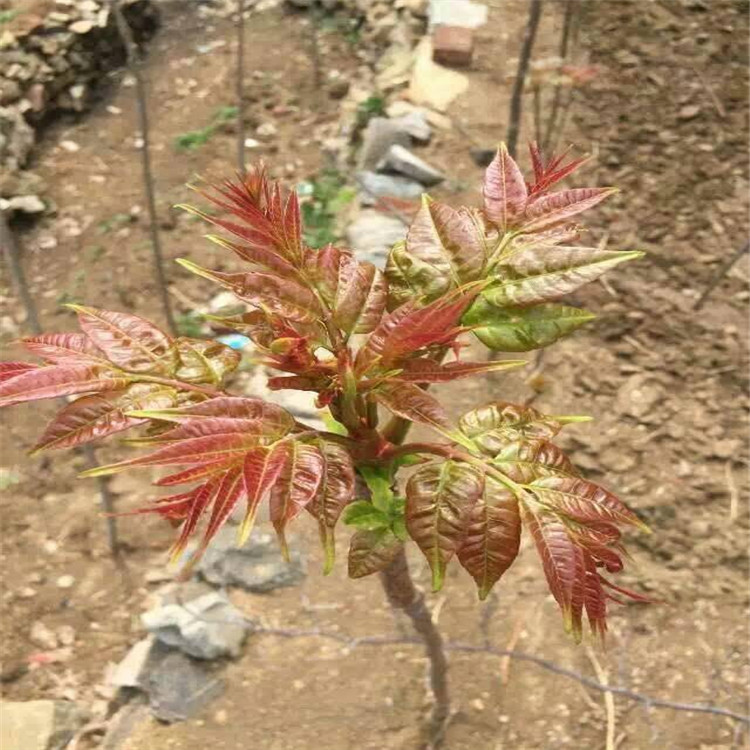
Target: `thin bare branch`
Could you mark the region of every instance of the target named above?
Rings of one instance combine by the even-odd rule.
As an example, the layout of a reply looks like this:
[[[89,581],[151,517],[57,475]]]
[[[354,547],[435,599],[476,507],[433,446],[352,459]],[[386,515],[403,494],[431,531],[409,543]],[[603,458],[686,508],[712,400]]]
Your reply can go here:
[[[750,239],[744,244],[730,257],[728,257],[718,270],[712,280],[694,304],[692,309],[697,310],[702,308],[710,295],[732,268],[740,259],[740,258],[750,250]]]
[[[245,0],[238,0],[238,5],[236,22],[237,42],[236,98],[237,102],[237,165],[240,175],[245,175],[245,133],[244,100],[244,46],[244,22]]]
[[[511,98],[507,139],[507,145],[508,151],[512,157],[516,156],[518,139],[519,135],[523,93],[527,74],[529,67],[535,38],[541,17],[542,5],[542,0],[530,0],[528,21],[525,29],[521,52],[519,58],[518,67]]]
[[[123,14],[118,0],[110,0],[111,8],[117,24],[118,30],[126,49],[128,70],[134,76],[139,126],[143,144],[141,150],[144,191],[148,210],[151,245],[160,298],[168,329],[172,334],[177,335],[177,330],[172,311],[159,234],[150,150],[150,131],[145,83],[142,71],[142,60],[131,30]]]

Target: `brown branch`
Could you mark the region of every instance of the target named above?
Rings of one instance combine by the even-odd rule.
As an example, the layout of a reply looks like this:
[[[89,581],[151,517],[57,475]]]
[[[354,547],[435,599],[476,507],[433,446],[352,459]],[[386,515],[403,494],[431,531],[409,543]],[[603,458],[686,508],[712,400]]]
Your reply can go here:
[[[245,175],[245,129],[244,106],[244,35],[244,18],[245,4],[244,0],[238,0],[238,4],[236,24],[237,40],[237,61],[236,84],[237,114],[237,164],[240,175]]]
[[[714,277],[693,306],[693,310],[700,310],[704,305],[710,295],[741,257],[750,250],[750,239],[736,251],[731,257],[727,258],[716,273]]]
[[[150,133],[146,91],[142,70],[143,62],[129,25],[124,17],[118,0],[110,0],[112,11],[121,37],[126,50],[128,70],[134,76],[139,126],[143,143],[141,150],[144,190],[149,217],[149,226],[152,252],[160,298],[168,329],[173,334],[178,334],[172,311],[159,234],[150,150]]]
[[[536,34],[541,16],[542,6],[542,0],[530,0],[528,21],[525,29],[521,52],[519,58],[518,67],[511,98],[507,139],[508,152],[512,157],[516,156],[518,138],[519,134],[523,92]]]
[[[570,44],[570,40],[574,18],[578,11],[578,4],[572,0],[564,0],[564,12],[563,27],[560,40],[559,56],[561,60],[561,64],[564,64],[567,58]],[[562,90],[558,80],[555,84],[551,108],[547,122],[543,141],[539,144],[545,152],[549,152],[552,139],[556,129],[560,104]]]

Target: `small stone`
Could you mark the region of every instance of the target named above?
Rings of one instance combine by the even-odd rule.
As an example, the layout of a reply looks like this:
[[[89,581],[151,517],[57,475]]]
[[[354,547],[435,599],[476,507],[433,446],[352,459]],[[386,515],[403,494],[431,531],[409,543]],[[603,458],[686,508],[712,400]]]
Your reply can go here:
[[[712,452],[713,456],[722,459],[736,458],[742,446],[741,440],[735,439],[723,439],[715,441],[711,444]]]
[[[3,701],[0,705],[0,746],[5,750],[56,750],[67,747],[78,729],[88,719],[85,710],[74,702],[66,701],[37,700],[24,702]]]
[[[336,100],[344,99],[350,90],[350,81],[343,79],[337,79],[329,84],[328,89],[328,94],[331,99]]]
[[[431,137],[431,128],[425,110],[416,107],[413,111],[396,118],[392,118],[391,122],[413,139],[421,143],[428,143]]]
[[[34,597],[37,595],[37,591],[30,587],[24,587],[18,590],[18,594],[19,598],[25,599],[29,599]]]
[[[406,200],[419,198],[424,191],[422,184],[408,178],[394,175],[381,174],[369,171],[358,172],[357,178],[362,192],[362,205],[374,205],[379,197],[393,197]]]
[[[68,27],[71,32],[78,34],[86,34],[94,28],[95,24],[93,21],[87,20],[80,20],[73,23]]]
[[[470,156],[477,166],[485,168],[491,163],[497,153],[496,149],[484,148],[472,148],[470,151]]]
[[[404,239],[406,231],[404,223],[397,218],[372,209],[367,209],[360,212],[359,217],[347,228],[347,237],[349,245],[360,259],[370,261],[381,267],[384,266],[387,253],[394,244]]]
[[[70,646],[74,645],[76,638],[76,631],[71,625],[63,625],[58,627],[56,632],[59,643],[63,646]]]
[[[378,171],[391,170],[409,177],[426,186],[432,186],[444,181],[445,177],[437,170],[403,146],[393,145],[389,150],[383,160],[378,166]]]
[[[693,119],[697,117],[701,112],[701,108],[697,105],[688,105],[681,108],[678,113],[678,119],[682,121],[688,121]]]
[[[701,519],[695,519],[689,522],[688,527],[689,536],[693,539],[701,539],[706,538],[711,534],[712,528],[711,524],[709,521]]]
[[[72,140],[64,140],[60,142],[61,148],[70,153],[74,153],[80,151],[80,145]]]
[[[221,709],[214,714],[214,722],[218,725],[223,726],[227,724],[229,719],[228,711]]]
[[[63,589],[68,589],[72,588],[75,583],[75,577],[71,575],[63,575],[58,578],[56,582],[57,587]]]
[[[37,195],[26,195],[22,196],[15,196],[6,201],[3,198],[2,202],[6,209],[12,212],[19,212],[29,214],[35,214],[44,212],[46,207],[43,201]]]
[[[276,127],[273,123],[269,122],[265,122],[256,128],[256,132],[259,136],[268,138],[276,135],[278,131]]]
[[[463,27],[471,29],[477,28],[487,23],[488,11],[487,6],[468,0],[431,0],[428,12],[430,27],[436,27],[441,25]]]
[[[373,117],[369,122],[363,134],[359,158],[360,169],[373,170],[386,155],[391,146],[398,144],[405,146],[411,146],[411,139],[409,135],[396,121],[381,117]]]
[[[485,705],[481,698],[476,698],[471,701],[471,705],[475,710],[480,711],[485,711]]]
[[[133,645],[122,660],[116,666],[108,678],[108,684],[118,688],[141,688],[145,684],[147,672],[156,640],[152,635]]]
[[[408,97],[413,103],[423,105],[444,112],[455,99],[469,88],[469,78],[458,71],[451,70],[434,62],[432,58],[432,44],[430,38],[426,38],[417,46],[414,56],[414,62],[408,92]]]
[[[435,29],[433,36],[433,61],[445,65],[459,67],[467,67],[471,65],[473,56],[474,42],[472,29],[464,27],[442,25]]]
[[[615,403],[618,411],[645,423],[650,423],[660,420],[656,408],[664,399],[664,389],[661,385],[646,374],[640,373],[630,377],[619,389]]]
[[[258,148],[262,146],[261,142],[255,139],[251,138],[245,138],[244,143],[244,147],[250,149],[254,149]]]
[[[29,640],[35,645],[45,650],[53,650],[58,647],[58,639],[54,632],[40,621],[35,621],[32,625],[29,634]]]

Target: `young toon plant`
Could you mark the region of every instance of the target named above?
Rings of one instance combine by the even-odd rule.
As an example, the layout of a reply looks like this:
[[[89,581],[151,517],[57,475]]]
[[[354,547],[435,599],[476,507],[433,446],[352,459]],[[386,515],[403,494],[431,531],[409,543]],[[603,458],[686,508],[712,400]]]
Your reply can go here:
[[[583,478],[553,440],[562,428],[583,418],[545,415],[533,408],[498,401],[470,410],[454,424],[429,385],[520,366],[522,360],[466,361],[459,357],[463,339],[472,335],[495,352],[527,352],[548,345],[578,328],[594,316],[556,301],[615,266],[641,254],[573,244],[580,230],[574,219],[615,192],[612,188],[551,189],[583,162],[544,158],[532,143],[533,176],[527,181],[503,144],[485,174],[482,208],[453,208],[426,196],[403,241],[392,248],[384,271],[333,245],[315,251],[304,244],[297,196],[268,181],[263,167],[201,193],[224,214],[219,217],[188,208],[226,233],[208,238],[235,253],[245,266],[241,272],[216,272],[182,259],[181,265],[233,292],[249,311],[220,323],[250,337],[265,365],[284,374],[270,377],[269,388],[312,391],[341,429],[333,432],[311,429],[279,406],[257,398],[229,395],[223,385],[241,359],[237,352],[216,342],[172,337],[140,317],[75,305],[82,333],[50,334],[23,339],[24,346],[45,361],[41,366],[21,362],[0,364],[0,406],[58,396],[77,396],[49,424],[33,450],[72,447],[140,426],[143,435],[127,442],[149,452],[83,473],[89,477],[141,467],[169,467],[155,486],[181,489],[136,512],[159,514],[181,528],[172,555],[181,558],[191,537],[200,538],[187,567],[195,562],[238,504],[245,508],[238,542],[247,540],[259,506],[266,501],[284,551],[286,526],[304,511],[318,522],[328,572],[334,564],[334,530],[340,517],[355,528],[349,552],[349,573],[352,579],[399,567],[405,545],[413,540],[426,556],[437,591],[453,558],[473,577],[483,600],[516,558],[524,526],[537,547],[551,592],[562,609],[566,627],[580,639],[584,614],[595,634],[605,633],[608,600],[631,595],[601,575],[622,570],[621,526],[644,526],[633,512],[607,490]],[[410,424],[424,424],[436,433],[436,442],[404,442]],[[418,464],[403,487],[398,479],[402,466]]]

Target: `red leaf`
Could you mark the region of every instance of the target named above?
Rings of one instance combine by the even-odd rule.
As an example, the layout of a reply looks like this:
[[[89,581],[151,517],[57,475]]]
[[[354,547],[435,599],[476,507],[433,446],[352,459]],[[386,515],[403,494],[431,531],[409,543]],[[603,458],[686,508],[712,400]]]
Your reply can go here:
[[[442,364],[428,358],[419,358],[403,362],[403,370],[394,378],[400,381],[416,383],[429,383],[446,382],[485,373],[509,369],[527,364],[525,361],[517,360],[486,362],[471,362],[459,361]]]
[[[74,305],[69,305],[78,315],[81,328],[88,337],[106,356],[114,364],[132,371],[170,370],[170,363],[164,359],[171,349],[171,339],[163,332],[147,320],[134,315]]]
[[[238,467],[228,470],[222,477],[216,491],[213,502],[212,512],[203,535],[200,546],[191,559],[190,565],[195,564],[207,547],[210,541],[217,533],[227,520],[232,511],[245,493],[245,487],[242,468]]]
[[[569,149],[556,157],[552,157],[545,163],[537,144],[534,142],[529,145],[535,180],[530,189],[530,196],[538,196],[545,192],[553,185],[571,174],[587,161],[587,157],[576,159],[561,167],[561,165],[567,155]]]
[[[576,477],[562,477],[548,476],[536,480],[527,486],[541,502],[558,512],[564,514],[577,521],[584,523],[602,521],[637,526],[647,530],[645,524],[623,503],[616,496],[597,485]]]
[[[270,517],[279,538],[284,555],[288,559],[288,552],[284,532],[286,525],[297,516],[314,497],[320,484],[324,468],[324,458],[317,447],[292,441],[286,451],[284,465],[278,480],[271,489],[270,500]]]
[[[98,392],[121,389],[128,384],[129,378],[117,374],[104,372],[99,368],[81,364],[82,365],[56,365],[30,370],[0,384],[0,406],[7,406],[23,402],[83,393]]]
[[[517,164],[509,154],[505,145],[501,143],[496,156],[485,172],[483,192],[484,200],[484,210],[487,218],[503,232],[515,224],[522,214],[526,205],[528,194],[527,187],[522,173]]]
[[[572,217],[596,205],[617,191],[617,188],[577,188],[550,194],[533,201],[527,208],[522,229],[526,232],[534,232],[551,227],[566,221]]]
[[[575,467],[562,450],[552,443],[543,439],[528,439],[511,443],[504,447],[495,457],[492,464],[517,483],[526,484],[545,476],[578,475]]]
[[[160,478],[152,483],[156,486],[174,486],[182,484],[189,484],[222,472],[226,470],[226,463],[222,460],[211,463],[203,464]]]
[[[58,449],[83,444],[128,429],[144,421],[125,414],[132,409],[153,408],[166,408],[177,402],[177,391],[157,384],[137,383],[124,390],[82,397],[63,408],[50,423],[34,448],[34,452],[51,448]]]
[[[279,276],[297,279],[299,275],[294,266],[275,251],[271,244],[266,245],[254,244],[239,244],[216,235],[207,235],[207,239],[222,247],[229,249],[244,261],[251,264],[261,270],[267,271]]]
[[[0,383],[11,379],[19,375],[39,369],[39,366],[32,363],[22,362],[0,362]]]
[[[375,530],[357,530],[351,537],[348,561],[348,574],[350,578],[357,579],[384,570],[395,560],[404,545],[388,527]]]
[[[285,466],[289,449],[288,443],[271,448],[258,447],[248,451],[244,461],[243,472],[247,501],[246,513],[239,531],[239,545],[244,544],[250,535],[258,507],[277,480]]]

